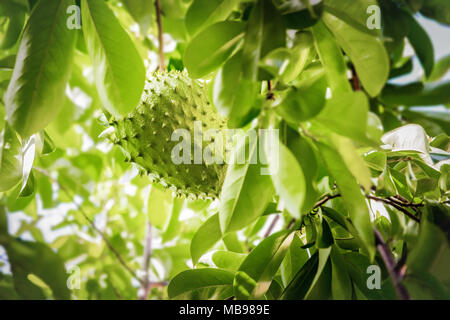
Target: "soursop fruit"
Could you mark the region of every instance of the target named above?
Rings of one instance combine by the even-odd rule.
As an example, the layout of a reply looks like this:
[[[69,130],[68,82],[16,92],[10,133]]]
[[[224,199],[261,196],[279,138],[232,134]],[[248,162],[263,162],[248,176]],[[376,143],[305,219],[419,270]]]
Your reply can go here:
[[[170,72],[156,72],[147,80],[141,101],[137,108],[128,115],[120,119],[110,117],[109,124],[113,129],[110,133],[110,139],[122,148],[130,161],[139,165],[144,172],[148,173],[152,180],[172,189],[178,195],[183,195],[195,198],[216,198],[220,192],[226,169],[224,164],[216,163],[206,164],[204,160],[200,163],[194,161],[194,149],[199,148],[205,152],[205,147],[209,144],[200,141],[194,137],[194,123],[198,126],[201,123],[203,133],[209,129],[214,128],[221,131],[226,127],[226,121],[215,110],[208,100],[206,89],[201,83],[188,77],[185,72],[172,71]],[[172,158],[172,150],[182,140],[172,141],[172,133],[178,129],[184,129],[189,131],[191,142],[191,163],[185,163],[175,164]]]

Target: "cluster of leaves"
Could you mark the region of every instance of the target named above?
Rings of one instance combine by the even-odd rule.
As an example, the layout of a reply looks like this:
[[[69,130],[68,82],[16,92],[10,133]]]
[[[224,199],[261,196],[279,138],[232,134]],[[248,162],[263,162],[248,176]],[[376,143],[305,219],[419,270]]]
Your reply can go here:
[[[211,201],[174,198],[169,190],[150,184],[117,148],[102,139],[102,110],[121,117],[131,111],[139,102],[146,74],[156,68],[158,41],[157,13],[152,0],[5,0],[0,3],[0,244],[0,298],[113,299],[157,298],[224,299],[350,299],[450,298],[450,275],[447,270],[450,257],[449,160],[449,83],[442,80],[450,66],[449,57],[436,62],[431,40],[414,16],[418,13],[450,26],[450,4],[445,0],[315,0],[158,0],[166,42],[164,56],[169,69],[187,70],[191,77],[203,79],[209,89],[210,101],[228,120],[229,128],[279,128],[280,147],[277,159],[264,140],[236,146],[234,155],[257,154],[265,159],[258,164],[229,165],[220,199]],[[399,85],[396,78],[412,73],[414,59],[419,59],[424,75],[415,82]],[[370,290],[367,283],[369,265],[381,267],[381,289]],[[380,7],[382,29],[368,29],[369,7],[376,5]],[[74,5],[81,9],[81,30],[67,27],[78,21]],[[405,55],[407,44],[416,52],[414,56]],[[265,168],[271,175],[259,174]]]

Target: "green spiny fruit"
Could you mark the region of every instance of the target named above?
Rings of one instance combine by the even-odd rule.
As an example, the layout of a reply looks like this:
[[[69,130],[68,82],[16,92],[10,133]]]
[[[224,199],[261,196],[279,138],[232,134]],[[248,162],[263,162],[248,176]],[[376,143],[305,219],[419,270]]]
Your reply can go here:
[[[194,164],[194,148],[198,146],[194,138],[194,122],[201,121],[203,133],[210,128],[225,129],[226,121],[219,116],[208,100],[206,90],[200,82],[190,79],[187,74],[175,71],[165,73],[155,73],[146,83],[141,102],[135,110],[125,117],[120,119],[109,119],[109,124],[114,128],[114,132],[110,136],[111,140],[122,148],[130,161],[139,165],[153,180],[176,191],[177,195],[184,195],[197,198],[214,198],[218,196],[222,185],[226,169],[224,164],[205,164],[203,160],[201,164]],[[173,131],[177,129],[185,129],[189,131],[193,148],[191,148],[191,163],[185,164],[175,164],[171,157],[172,150],[180,142],[171,140]]]

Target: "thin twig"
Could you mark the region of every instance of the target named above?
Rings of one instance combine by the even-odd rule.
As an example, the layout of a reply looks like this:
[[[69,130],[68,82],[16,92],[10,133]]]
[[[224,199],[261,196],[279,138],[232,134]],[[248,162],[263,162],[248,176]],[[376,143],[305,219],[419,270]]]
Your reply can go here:
[[[89,217],[88,215],[80,205],[75,202],[74,203],[78,210],[95,231],[99,234],[109,249],[114,255],[122,266],[137,280],[142,283],[142,279],[139,278],[134,270],[130,267],[128,265],[125,261],[117,251],[112,245],[109,240],[106,236],[95,224]],[[47,172],[43,169],[36,167],[32,168],[49,178],[52,182],[56,183],[61,190],[71,199],[75,198],[70,192]]]
[[[159,68],[161,72],[165,71],[164,54],[163,32],[163,30],[161,18],[161,11],[160,4],[159,0],[155,0],[156,15],[158,30],[159,51]]]
[[[361,89],[361,85],[357,74],[354,65],[351,66],[352,76],[352,87],[354,91],[360,91]]]
[[[141,288],[141,294],[139,295],[139,299],[142,300],[146,300],[148,296],[150,288],[150,284],[149,273],[150,263],[152,252],[152,225],[150,221],[147,221],[147,229],[146,231],[145,242],[143,260],[143,267],[142,267],[144,275],[143,278],[143,282]]]
[[[341,197],[340,193],[335,195],[327,195],[322,199],[315,204],[313,210],[314,210],[320,207],[326,203],[330,200],[335,199],[333,198]]]
[[[395,263],[390,251],[390,250],[384,241],[381,235],[377,229],[373,228],[376,240],[377,249],[387,269],[392,281],[397,295],[399,299],[404,300],[412,300],[408,292],[401,282],[401,279],[395,270]]]
[[[333,195],[325,195],[322,199],[317,202],[316,203],[311,211],[313,211],[317,209],[328,202],[328,201],[341,196],[340,194],[337,194]],[[289,223],[287,228],[289,229],[293,226],[295,222],[295,218],[289,222]]]
[[[267,81],[268,89],[268,90],[266,98],[268,100],[273,100],[275,99],[273,91],[272,82],[273,81],[269,80]]]
[[[272,221],[269,227],[265,233],[264,236],[264,238],[267,238],[272,232],[278,221],[280,217],[278,214],[277,214]]]
[[[393,207],[406,215],[413,220],[418,223],[420,223],[420,219],[415,216],[406,209],[404,208],[399,204],[388,199],[381,198],[370,195],[366,195],[367,198],[373,200],[385,203]]]

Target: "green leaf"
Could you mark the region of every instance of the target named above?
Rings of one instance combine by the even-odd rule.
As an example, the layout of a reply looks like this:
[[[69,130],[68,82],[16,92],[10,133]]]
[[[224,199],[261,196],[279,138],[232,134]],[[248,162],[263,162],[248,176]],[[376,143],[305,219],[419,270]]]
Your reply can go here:
[[[0,49],[8,49],[14,46],[19,38],[25,21],[25,15],[27,8],[19,3],[11,2],[2,2],[0,5],[0,15],[8,18],[7,28],[4,34],[0,43]]]
[[[319,260],[319,255],[317,251],[315,254],[310,257],[299,271],[298,271],[293,279],[285,289],[280,299],[283,300],[300,300],[304,299],[308,291],[312,284],[318,268]]]
[[[356,180],[347,167],[345,163],[334,148],[319,142],[317,145],[328,169],[330,173],[335,179],[349,213],[350,218],[357,232],[359,238],[363,241],[365,250],[372,259],[375,253],[375,249],[374,238],[370,219],[369,210],[366,203],[365,198],[361,191],[360,187]]]
[[[314,76],[303,82],[297,87],[292,87],[287,92],[284,98],[279,102],[279,106],[276,102],[277,112],[287,121],[293,123],[298,123],[303,122],[315,117],[322,111],[325,106],[326,91],[328,85],[326,77],[321,72],[318,75]]]
[[[3,237],[8,235],[8,221],[6,211],[4,206],[2,204],[0,207],[0,237]],[[2,239],[1,241],[0,239],[0,246],[3,242]]]
[[[15,131],[7,124],[5,124],[5,128],[0,136],[0,191],[6,191],[10,189],[16,185],[21,181],[22,177],[22,148],[21,143]]]
[[[150,221],[153,226],[159,229],[164,230],[168,223],[170,218],[170,214],[172,210],[172,196],[171,192],[166,189],[159,188],[152,184],[148,200],[147,207],[148,216]]]
[[[370,265],[374,265],[370,261],[368,257],[360,253],[354,252],[348,252],[343,255],[347,270],[356,288],[360,290],[367,298],[372,300],[379,299],[383,299],[383,291],[377,290],[370,290],[367,285],[367,281],[368,277],[367,270]]]
[[[353,143],[350,139],[340,136],[336,135],[332,135],[333,146],[337,149],[340,155],[353,175],[357,180],[359,184],[363,186],[365,190],[370,190],[372,184],[370,171],[366,164],[360,155],[357,151]]]
[[[434,66],[433,71],[429,77],[428,77],[427,81],[432,82],[441,80],[450,70],[450,55],[447,55],[436,62]]]
[[[390,64],[388,55],[381,39],[354,28],[352,26],[330,14],[324,12],[323,21],[335,36],[337,42],[343,49],[353,63],[355,67],[358,76],[363,86],[372,98],[378,95],[384,86],[388,78],[390,70]]]
[[[167,227],[165,232],[163,233],[162,237],[162,241],[165,242],[169,241],[175,238],[179,232],[181,223],[180,224],[179,218],[180,214],[184,207],[184,199],[175,197],[173,201],[172,211],[170,215],[170,219]]]
[[[332,293],[333,299],[340,300],[352,300],[352,291],[353,291],[351,279],[346,267],[345,261],[342,255],[337,247],[333,246],[331,251],[332,275]]]
[[[227,269],[233,271],[237,271],[247,255],[246,254],[227,251],[216,251],[212,256],[212,260],[216,266],[217,267],[223,269]]]
[[[303,243],[298,234],[296,233],[293,238],[291,244],[281,265],[281,276],[284,286],[286,286],[290,283],[293,278],[306,262],[309,258],[307,249],[302,249]]]
[[[450,4],[445,0],[428,0],[424,2],[423,6],[420,11],[424,15],[437,21],[445,24],[450,25]]]
[[[31,283],[27,277],[30,273],[38,277],[43,281],[51,288],[54,299],[70,299],[70,292],[66,284],[68,275],[67,274],[62,260],[53,250],[43,243],[38,243],[14,239],[10,239],[5,247],[11,267],[14,279],[15,288],[18,294],[24,299],[42,299],[43,297],[37,292],[36,287]]]
[[[413,273],[419,273],[429,271],[436,276],[444,280],[448,281],[449,277],[444,271],[444,267],[450,260],[450,211],[448,206],[434,203],[427,203],[425,213],[422,217],[419,236],[415,245],[408,257],[407,264]]]
[[[38,189],[42,203],[43,208],[46,209],[52,208],[54,205],[53,196],[53,192],[51,180],[47,177],[43,175],[41,175],[37,180]]]
[[[190,6],[186,14],[185,19],[186,28],[190,35],[193,36],[206,27],[216,22],[224,20],[230,15],[235,8],[242,0],[194,0]]]
[[[234,291],[236,299],[261,299],[269,288],[274,276],[278,270],[293,239],[294,233],[288,230],[284,230],[276,233],[263,240],[257,247],[253,249],[241,265],[234,281]],[[253,285],[249,285],[249,280]]]
[[[437,83],[427,84],[424,86],[420,83],[414,83],[406,85],[397,85],[389,84],[384,89],[381,96],[382,101],[388,104],[411,106],[432,106],[450,103],[450,98],[448,94],[450,87],[450,82],[446,82],[442,83]]]
[[[208,251],[222,238],[222,234],[220,229],[219,220],[219,214],[215,214],[204,222],[194,235],[192,239],[190,247],[190,251],[192,259],[194,265],[196,265],[201,256]]]
[[[155,16],[155,6],[153,1],[143,0],[122,0],[122,1],[126,8],[137,23],[139,24],[141,33],[144,37],[147,33],[150,26],[151,26]]]
[[[127,33],[122,27],[112,11],[104,1],[98,0],[82,0],[82,11],[83,31],[87,48],[93,64],[94,69],[95,83],[101,100],[107,111],[117,117],[125,115],[132,111],[138,104],[142,94],[145,82],[146,74],[143,62],[133,42]]]
[[[357,141],[365,142],[369,139],[366,138],[366,131],[368,120],[369,105],[367,97],[363,92],[357,91],[358,92],[342,93],[338,96],[334,97],[327,101],[325,107],[317,117],[316,119],[327,128],[330,129],[336,133],[350,138]]]
[[[288,29],[304,29],[313,26],[320,18],[323,12],[323,0],[317,4],[313,6],[297,11],[293,11],[288,8],[286,13],[284,11],[282,16],[285,21],[286,25]],[[298,2],[291,2],[297,4],[298,6]]]
[[[305,180],[306,191],[302,212],[309,212],[313,207],[318,196],[315,186],[315,182],[318,174],[318,164],[317,166],[318,159],[316,156],[316,152],[309,141],[305,138],[300,136],[296,131],[288,128],[287,130],[286,137],[287,142],[286,144],[296,158],[302,169]]]
[[[342,20],[347,24],[353,28],[365,33],[371,34],[375,36],[379,36],[381,32],[377,29],[372,30],[368,28],[368,23],[369,15],[367,11],[369,7],[374,5],[378,5],[377,0],[361,0],[350,2],[338,0],[324,0],[324,10]]]
[[[269,165],[270,176],[276,191],[280,198],[283,202],[285,207],[294,218],[300,219],[305,212],[303,206],[306,194],[306,184],[304,175],[301,167],[296,158],[286,146],[279,141],[279,149],[274,149],[271,139],[264,139],[265,154]]]
[[[344,94],[352,91],[347,76],[347,68],[341,51],[332,35],[325,26],[323,22],[318,22],[312,29],[315,42],[315,46],[322,64],[325,70],[330,88],[336,99],[338,94]]]
[[[409,30],[408,37],[409,41],[414,49],[425,72],[426,77],[430,76],[433,70],[434,66],[434,51],[432,42],[427,33],[412,15],[407,15],[408,19]]]
[[[168,294],[170,299],[193,300],[207,300],[205,299],[222,300],[231,297],[233,294],[233,290],[232,286],[234,277],[234,272],[219,269],[207,268],[200,268],[202,269],[187,270],[180,273],[173,278],[169,284],[168,289]]]
[[[222,21],[214,24],[208,27],[201,32],[190,41],[184,53],[184,63],[191,77],[198,78],[205,76],[220,67],[230,56],[243,37],[243,33],[245,24],[235,21]]]
[[[225,233],[239,230],[248,225],[259,217],[264,211],[267,205],[272,199],[274,191],[269,175],[261,174],[263,168],[261,164],[256,162],[258,145],[256,138],[245,139],[241,140],[234,152],[228,167],[220,198],[219,216],[221,231]],[[240,165],[240,159],[245,159],[244,163]],[[245,157],[248,153],[248,158]]]
[[[318,249],[318,256],[319,260],[317,268],[317,271],[309,289],[305,296],[305,299],[308,299],[314,292],[316,288],[315,287],[315,286],[320,284],[320,279],[329,259],[330,254],[331,250],[331,245],[330,247]]]
[[[283,19],[271,1],[259,0],[256,5],[252,8],[247,27],[243,49],[243,63],[242,65],[244,77],[251,80],[256,81],[261,78],[262,74],[258,74],[259,61],[263,58],[271,51],[277,48],[286,46],[286,30]]]
[[[243,78],[242,67],[242,51],[240,51],[227,61],[217,74],[214,81],[213,96],[213,101],[215,106],[222,115],[228,118],[228,123],[229,127],[240,127],[245,121],[255,101],[259,86],[256,82]]]
[[[21,136],[25,138],[41,130],[56,117],[62,105],[62,100],[70,73],[73,50],[76,38],[76,32],[67,28],[66,23],[66,8],[75,2],[71,0],[41,0],[34,9],[23,32],[22,39],[20,43],[14,71],[5,96],[5,102],[8,121]]]

